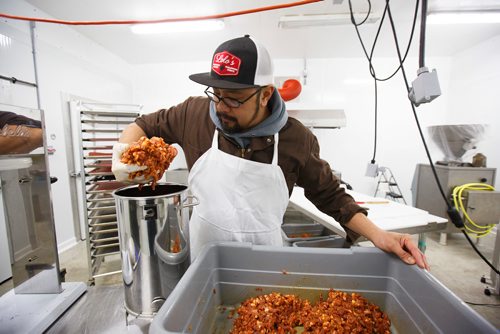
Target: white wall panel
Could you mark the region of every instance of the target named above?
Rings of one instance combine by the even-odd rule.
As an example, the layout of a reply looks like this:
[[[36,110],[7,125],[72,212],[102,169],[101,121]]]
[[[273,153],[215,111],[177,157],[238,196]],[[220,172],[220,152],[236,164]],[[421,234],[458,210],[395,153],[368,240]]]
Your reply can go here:
[[[478,148],[475,152],[480,152],[487,156],[487,167],[500,168],[500,151],[499,147],[500,141],[500,63],[499,59],[500,51],[500,36],[497,36],[464,51],[454,57],[452,65],[452,71],[450,95],[450,101],[447,113],[447,124],[488,124],[489,127],[483,141],[479,143]],[[499,171],[497,170],[495,189],[500,190],[500,180]]]
[[[45,112],[48,144],[56,150],[54,154],[49,156],[50,175],[58,177],[58,182],[52,185],[52,196],[57,238],[60,249],[71,246],[75,241],[75,221],[79,217],[73,216],[72,207],[68,161],[66,149],[64,116],[68,96],[79,96],[87,99],[109,103],[131,103],[133,94],[132,90],[131,67],[119,57],[106,50],[99,45],[65,26],[39,23],[35,30],[41,107]],[[27,81],[34,81],[34,70],[31,49],[29,23],[11,20],[1,20],[0,25],[0,33],[10,36],[14,42],[12,50],[5,50],[0,47],[2,59],[0,63],[0,74],[7,76],[14,76]],[[22,106],[36,108],[36,91],[32,88],[19,85],[12,85],[7,82],[0,85],[1,102]],[[0,11],[9,13],[24,12],[22,13],[35,12],[38,16],[49,17],[23,1],[0,2]]]

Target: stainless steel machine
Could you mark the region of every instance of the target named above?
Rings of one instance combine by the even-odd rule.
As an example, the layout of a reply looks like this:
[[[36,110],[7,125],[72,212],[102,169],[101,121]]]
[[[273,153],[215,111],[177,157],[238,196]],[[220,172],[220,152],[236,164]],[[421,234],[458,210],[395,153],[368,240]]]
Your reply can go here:
[[[474,156],[471,162],[463,161],[467,153],[476,148],[476,144],[481,140],[486,128],[483,124],[469,124],[467,125],[450,125],[434,126],[429,128],[430,137],[441,150],[444,155],[444,160],[435,162],[435,169],[439,181],[452,204],[456,205],[464,220],[465,230],[473,235],[482,236],[493,230],[500,220],[500,191],[495,191],[496,168],[487,168],[486,163],[486,157],[479,153]],[[412,184],[413,206],[427,211],[432,214],[443,217],[448,218],[446,205],[442,198],[430,165],[426,164],[417,164],[414,175]],[[447,233],[456,233],[461,231],[448,221],[447,227],[441,234],[440,243],[446,246]],[[491,282],[492,288],[486,290],[499,294],[500,290],[499,276],[491,269]],[[496,243],[492,263],[497,269],[499,264],[500,240],[497,233]]]
[[[60,272],[50,189],[51,179],[48,172],[47,153],[44,129],[43,112],[39,110],[29,109],[5,105],[0,105],[0,173],[2,206],[5,213],[0,219],[5,221],[6,225],[14,288],[0,298],[0,332],[11,333],[29,333],[42,332],[68,308],[86,289],[85,284],[80,282],[72,283],[61,283],[62,278]]]

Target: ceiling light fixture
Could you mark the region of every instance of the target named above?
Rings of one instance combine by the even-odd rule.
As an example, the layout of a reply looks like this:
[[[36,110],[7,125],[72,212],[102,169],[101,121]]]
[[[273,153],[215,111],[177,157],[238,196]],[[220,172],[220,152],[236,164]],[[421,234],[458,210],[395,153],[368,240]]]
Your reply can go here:
[[[12,39],[9,37],[0,33],[0,47],[2,47],[6,48],[10,47],[12,43]]]
[[[289,15],[281,16],[279,20],[278,27],[283,29],[294,28],[317,26],[347,25],[351,25],[351,17],[349,13],[341,14],[313,14],[293,15]],[[369,16],[365,23],[376,23],[381,17],[372,13]],[[353,15],[357,23],[358,22],[362,22],[366,17],[367,13],[357,13]]]
[[[426,22],[428,24],[483,24],[500,23],[500,10],[496,10],[476,11],[466,10],[468,11],[443,11],[429,12]]]
[[[220,19],[214,20],[203,20],[187,21],[169,22],[161,23],[139,24],[130,26],[131,31],[136,34],[151,34],[172,33],[189,32],[212,31],[220,30],[224,28],[224,21]]]

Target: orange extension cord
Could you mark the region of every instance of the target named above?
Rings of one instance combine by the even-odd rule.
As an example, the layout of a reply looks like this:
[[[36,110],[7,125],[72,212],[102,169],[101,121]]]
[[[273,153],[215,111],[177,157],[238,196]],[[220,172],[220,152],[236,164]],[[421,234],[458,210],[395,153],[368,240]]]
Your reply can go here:
[[[239,11],[230,12],[226,13],[194,17],[175,18],[171,18],[148,20],[122,20],[100,21],[67,21],[63,20],[29,17],[20,16],[0,13],[0,17],[17,20],[50,23],[69,25],[114,25],[133,24],[156,23],[187,21],[192,21],[223,18],[228,17],[248,14],[279,9],[304,5],[322,1],[324,0],[304,0],[295,2],[269,6]]]

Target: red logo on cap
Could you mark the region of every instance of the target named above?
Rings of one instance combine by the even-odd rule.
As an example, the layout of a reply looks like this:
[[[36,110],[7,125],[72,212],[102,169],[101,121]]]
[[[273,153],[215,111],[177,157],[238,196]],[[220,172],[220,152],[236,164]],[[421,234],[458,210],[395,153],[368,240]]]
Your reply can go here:
[[[236,76],[238,75],[241,62],[240,58],[237,57],[226,51],[224,51],[214,55],[212,67],[213,71],[222,76]]]

